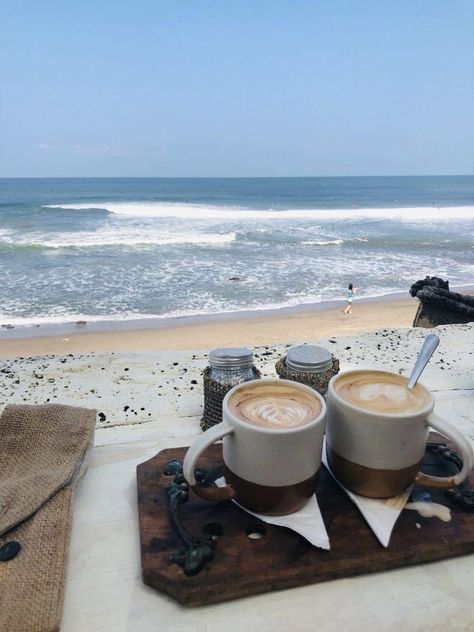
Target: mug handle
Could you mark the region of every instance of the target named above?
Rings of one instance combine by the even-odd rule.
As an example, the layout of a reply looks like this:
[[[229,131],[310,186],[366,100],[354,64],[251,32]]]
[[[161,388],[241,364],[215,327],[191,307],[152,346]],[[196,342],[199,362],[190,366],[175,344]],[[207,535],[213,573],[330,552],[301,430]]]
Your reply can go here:
[[[433,412],[427,418],[429,425],[454,443],[459,450],[463,463],[463,467],[456,475],[449,477],[438,477],[419,472],[415,480],[415,484],[431,487],[446,488],[451,488],[460,484],[466,479],[473,465],[474,460],[474,456],[471,444],[469,440],[451,424]]]
[[[206,430],[202,435],[201,434],[188,450],[183,461],[183,474],[185,479],[197,495],[207,500],[218,502],[233,498],[236,494],[234,489],[229,485],[222,487],[213,486],[209,487],[198,487],[194,473],[196,462],[204,450],[216,441],[233,432],[232,426],[224,421]]]

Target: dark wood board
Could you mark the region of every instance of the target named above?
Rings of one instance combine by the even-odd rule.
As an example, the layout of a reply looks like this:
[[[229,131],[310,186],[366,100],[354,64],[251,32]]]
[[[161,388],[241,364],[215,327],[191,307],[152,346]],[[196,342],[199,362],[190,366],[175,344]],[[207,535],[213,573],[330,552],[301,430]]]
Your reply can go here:
[[[443,522],[436,518],[423,518],[415,511],[403,510],[394,529],[389,548],[385,549],[379,542],[355,506],[322,466],[318,484],[317,497],[330,540],[332,550],[326,551],[313,547],[302,537],[290,530],[260,522],[229,501],[219,504],[209,503],[190,492],[189,500],[180,507],[180,516],[187,530],[199,536],[207,524],[218,523],[223,526],[223,535],[218,538],[214,557],[199,574],[189,577],[170,559],[181,543],[170,522],[167,490],[174,477],[163,475],[163,470],[171,459],[183,460],[187,447],[164,450],[137,467],[138,500],[143,582],[165,593],[187,606],[206,605],[268,591],[282,589],[453,557],[474,552],[474,515],[450,502],[443,491],[430,489],[431,500],[449,506],[452,514],[451,522]],[[216,444],[206,451],[199,463],[200,468],[218,468],[221,462],[221,446]],[[426,472],[446,475],[452,472],[452,464],[440,464],[439,458],[427,453],[423,468]],[[266,531],[262,539],[250,539],[247,534],[256,524]]]

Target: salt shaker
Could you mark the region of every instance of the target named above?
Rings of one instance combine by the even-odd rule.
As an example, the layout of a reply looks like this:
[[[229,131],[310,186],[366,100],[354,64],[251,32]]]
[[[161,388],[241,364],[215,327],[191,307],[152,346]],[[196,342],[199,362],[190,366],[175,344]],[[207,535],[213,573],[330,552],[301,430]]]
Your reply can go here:
[[[253,363],[253,350],[246,348],[217,348],[208,353],[209,366],[205,368],[203,373],[204,383],[204,410],[200,428],[204,430],[222,421],[222,401],[227,392],[233,387],[244,382],[260,378],[260,373]]]
[[[243,382],[255,379],[253,371],[253,351],[247,348],[220,348],[210,351],[208,356],[210,372],[209,373],[210,378],[223,386],[233,387]]]

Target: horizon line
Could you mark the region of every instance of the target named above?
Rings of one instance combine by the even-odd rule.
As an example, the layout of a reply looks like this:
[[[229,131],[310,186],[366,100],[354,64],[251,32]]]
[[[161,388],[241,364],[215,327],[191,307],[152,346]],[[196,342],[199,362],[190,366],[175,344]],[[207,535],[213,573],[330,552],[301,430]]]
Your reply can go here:
[[[402,174],[386,174],[372,175],[368,174],[360,175],[314,175],[290,176],[286,175],[274,176],[122,176],[113,175],[101,176],[4,176],[0,176],[0,180],[37,180],[52,179],[56,180],[65,179],[136,179],[162,179],[189,180],[246,179],[299,179],[362,178],[414,178],[457,177],[474,177],[474,173],[460,173],[456,174],[412,174],[408,175]]]

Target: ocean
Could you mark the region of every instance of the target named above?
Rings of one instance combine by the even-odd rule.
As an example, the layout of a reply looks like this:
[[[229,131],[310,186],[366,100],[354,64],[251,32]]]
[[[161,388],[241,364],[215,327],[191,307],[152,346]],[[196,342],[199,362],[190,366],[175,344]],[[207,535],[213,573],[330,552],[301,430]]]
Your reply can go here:
[[[349,281],[358,288],[358,297],[382,296],[396,292],[407,292],[412,282],[431,274],[450,280],[451,287],[474,284],[474,176],[453,177],[408,177],[179,179],[143,178],[0,179],[0,325],[24,326],[87,321],[115,321],[155,319],[269,309],[344,300]]]

